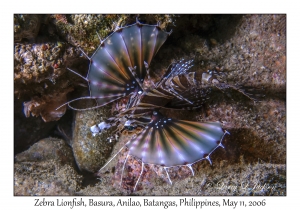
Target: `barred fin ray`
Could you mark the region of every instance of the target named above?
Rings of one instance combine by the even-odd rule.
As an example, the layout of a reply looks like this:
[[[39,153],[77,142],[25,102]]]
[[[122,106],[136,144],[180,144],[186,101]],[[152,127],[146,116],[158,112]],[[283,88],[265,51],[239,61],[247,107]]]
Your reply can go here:
[[[172,95],[178,100],[181,101],[185,101],[191,105],[195,104],[194,103],[190,98],[185,96],[183,93],[185,93],[189,91],[192,85],[189,77],[196,75],[194,74],[190,74],[188,71],[191,69],[193,60],[187,60],[182,59],[182,60],[172,63],[169,67],[162,80],[157,84],[156,88],[160,88]],[[187,82],[186,82],[188,86],[184,85],[181,81],[180,77],[182,77],[186,78]]]
[[[88,79],[75,71],[69,68],[66,68],[66,69],[75,74],[83,79],[88,82]]]
[[[191,170],[193,177],[194,175],[194,171],[192,167],[192,164],[188,164],[186,166]]]
[[[56,108],[56,110],[57,110],[66,105],[67,105],[72,109],[78,111],[84,111],[98,108],[107,104],[111,102],[112,101],[116,100],[120,97],[119,96],[118,94],[113,100],[109,100],[109,102],[107,102],[107,103],[95,106],[86,108],[76,108],[70,105],[70,103],[81,100],[95,100],[100,99],[105,97],[102,97],[93,97],[89,96],[77,98],[69,101],[63,104]],[[108,97],[106,97],[106,98],[110,98]]]
[[[172,185],[172,182],[168,173],[167,168],[168,167],[164,167],[165,171],[166,171],[167,177],[171,185]]]
[[[142,175],[144,168],[144,164],[142,161],[142,169],[140,173],[139,177],[134,187],[133,191],[135,191],[139,181]]]
[[[176,84],[177,85],[181,88],[183,89],[187,88],[182,85],[178,76],[175,76],[173,79]]]
[[[158,97],[161,97],[169,99],[175,98],[172,96],[164,94],[156,89],[154,89],[149,92],[145,94],[147,95],[150,96]]]
[[[120,187],[122,185],[123,175],[123,174],[127,160],[129,156],[129,154],[127,154],[127,155],[122,168],[121,176]]]

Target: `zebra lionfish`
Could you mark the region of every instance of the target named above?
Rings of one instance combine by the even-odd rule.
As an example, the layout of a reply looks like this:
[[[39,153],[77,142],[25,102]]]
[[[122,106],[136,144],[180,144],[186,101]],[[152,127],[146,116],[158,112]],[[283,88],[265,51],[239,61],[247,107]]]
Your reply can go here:
[[[142,169],[134,188],[135,190],[142,174],[145,163],[163,166],[170,183],[172,183],[167,169],[174,166],[186,166],[194,173],[192,166],[196,161],[207,160],[211,165],[210,154],[219,147],[223,147],[222,142],[224,135],[229,132],[223,130],[220,122],[202,122],[178,120],[163,116],[158,110],[165,108],[178,109],[184,107],[191,109],[195,109],[199,107],[206,101],[206,97],[210,91],[206,84],[212,84],[216,86],[229,86],[215,78],[214,72],[202,73],[202,81],[197,81],[193,68],[193,60],[180,60],[171,64],[162,79],[154,85],[150,77],[149,68],[152,59],[171,33],[163,30],[157,25],[142,24],[138,20],[135,24],[116,29],[112,34],[102,41],[98,48],[90,58],[84,53],[90,61],[88,75],[84,77],[70,69],[89,83],[90,96],[78,98],[66,103],[72,108],[76,110],[70,103],[79,100],[96,100],[98,105],[92,108],[100,107],[120,99],[126,100],[126,106],[118,115],[91,127],[91,131],[95,134],[113,126],[118,126],[119,132],[139,127],[143,130],[126,143],[121,149],[127,147],[129,151],[127,156],[134,156],[142,161]]]

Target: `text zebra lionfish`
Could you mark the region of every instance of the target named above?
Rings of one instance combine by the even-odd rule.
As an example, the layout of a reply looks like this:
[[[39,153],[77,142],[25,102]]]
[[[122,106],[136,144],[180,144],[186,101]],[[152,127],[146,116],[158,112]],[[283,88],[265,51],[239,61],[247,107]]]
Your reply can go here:
[[[143,24],[137,21],[135,24],[117,29],[102,42],[98,48],[90,58],[86,55],[90,61],[88,75],[84,77],[73,71],[68,69],[81,77],[89,83],[90,96],[78,98],[65,103],[75,110],[80,110],[73,107],[69,103],[79,100],[96,100],[98,105],[92,108],[100,107],[120,99],[126,102],[126,107],[119,112],[116,116],[91,127],[91,131],[96,134],[112,126],[118,126],[118,132],[139,127],[142,131],[130,139],[120,151],[126,146],[129,151],[123,166],[121,181],[128,156],[132,156],[141,160],[142,168],[134,189],[135,190],[142,174],[145,164],[152,164],[162,166],[171,184],[168,168],[176,166],[184,166],[189,168],[194,176],[192,165],[200,160],[208,160],[211,165],[210,154],[219,147],[223,147],[222,140],[227,131],[223,130],[220,122],[207,122],[203,123],[194,121],[177,120],[163,116],[158,110],[162,108],[182,109],[180,108],[195,109],[201,106],[206,100],[212,86],[222,89],[227,88],[232,88],[241,92],[246,95],[243,91],[234,86],[221,82],[217,77],[217,72],[209,71],[201,75],[201,81],[196,81],[196,72],[192,70],[193,60],[181,60],[171,64],[160,81],[155,84],[151,80],[149,73],[149,66],[152,59],[171,33],[163,31],[158,25],[151,25]]]

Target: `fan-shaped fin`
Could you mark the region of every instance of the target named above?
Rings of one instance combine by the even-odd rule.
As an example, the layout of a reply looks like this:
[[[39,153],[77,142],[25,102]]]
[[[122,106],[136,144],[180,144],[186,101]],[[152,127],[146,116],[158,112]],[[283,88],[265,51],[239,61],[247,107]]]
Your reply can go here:
[[[205,158],[218,147],[225,133],[222,129],[220,122],[210,122],[204,123],[188,121],[176,120],[164,117],[158,113],[145,129],[134,139],[130,141],[127,145],[129,149],[129,154],[138,157],[145,163],[161,165],[168,167],[178,165],[182,165],[191,164]]]
[[[146,25],[139,23],[137,23],[126,27],[118,29],[103,41],[90,59],[91,61],[87,78],[89,82],[90,93],[91,97],[96,97],[99,106],[106,104],[130,94],[130,93],[142,91],[142,83],[147,71],[146,66],[150,65],[152,59],[160,47],[165,41],[168,36],[168,33],[161,30],[156,26]],[[130,69],[135,70],[133,74]],[[133,75],[136,74],[137,78]]]

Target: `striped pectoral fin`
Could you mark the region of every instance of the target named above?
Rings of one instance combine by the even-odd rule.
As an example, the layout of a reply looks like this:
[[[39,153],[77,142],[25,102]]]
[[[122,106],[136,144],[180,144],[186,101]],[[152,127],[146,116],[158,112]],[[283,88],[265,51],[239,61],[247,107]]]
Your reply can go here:
[[[116,29],[116,31],[110,35],[103,41],[89,60],[91,61],[89,68],[89,72],[86,78],[79,75],[84,79],[89,82],[90,94],[91,97],[96,98],[99,105],[104,105],[113,101],[121,98],[135,92],[137,93],[143,90],[143,82],[150,64],[153,57],[169,35],[169,33],[161,30],[155,24],[154,26],[137,23],[126,27]]]
[[[147,128],[128,144],[130,154],[140,158],[145,163],[161,165],[168,167],[179,165],[183,165],[192,164],[207,157],[218,147],[219,147],[225,133],[222,128],[220,122],[210,122],[204,123],[189,121],[174,120],[169,118],[161,117],[160,119],[151,122],[147,127]]]

